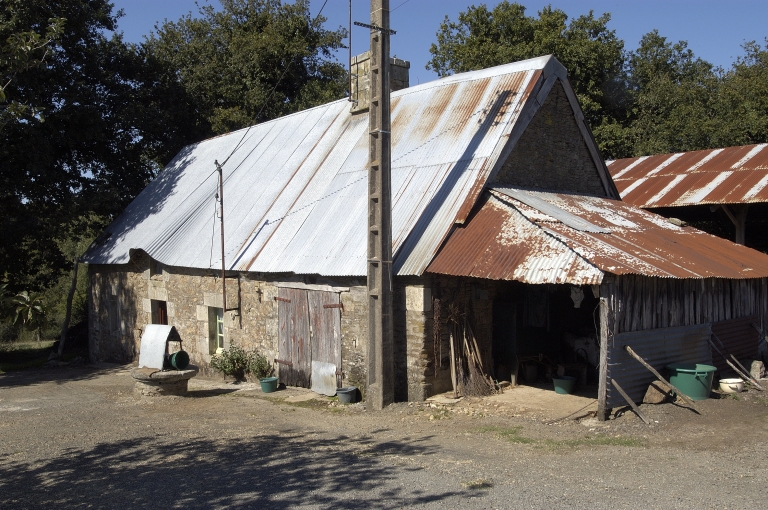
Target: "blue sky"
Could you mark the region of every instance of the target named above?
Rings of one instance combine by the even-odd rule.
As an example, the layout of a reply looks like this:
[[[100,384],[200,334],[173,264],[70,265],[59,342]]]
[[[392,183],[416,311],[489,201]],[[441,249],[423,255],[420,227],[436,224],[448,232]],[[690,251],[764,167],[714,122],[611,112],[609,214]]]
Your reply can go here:
[[[768,0],[744,0],[717,1],[711,0],[606,0],[532,1],[522,0],[530,16],[548,4],[561,9],[572,18],[593,10],[597,16],[608,11],[612,18],[609,25],[624,42],[627,49],[635,49],[642,35],[657,28],[661,35],[672,41],[686,40],[696,55],[714,64],[729,67],[736,57],[743,54],[741,46],[745,41],[756,40],[763,44],[768,34]],[[483,2],[467,0],[391,0],[391,25],[398,33],[392,37],[392,53],[400,58],[411,61],[411,84],[422,83],[437,78],[434,73],[424,68],[430,58],[429,47],[436,39],[435,35],[446,14],[452,21],[471,4],[479,5]],[[194,0],[114,0],[115,9],[124,9],[125,15],[119,22],[119,28],[128,42],[141,42],[157,23],[167,19],[175,21],[190,11],[198,13]],[[328,0],[322,14],[328,18],[327,28],[347,27],[349,0]],[[353,0],[353,21],[369,22],[370,0]],[[353,53],[360,53],[368,48],[368,30],[353,26]],[[323,4],[323,0],[311,0],[311,11],[315,16]],[[491,0],[483,3],[491,7],[499,2]],[[345,52],[337,57],[341,61],[347,60]],[[215,6],[219,5],[218,0],[207,0]],[[206,0],[198,0],[202,6]]]

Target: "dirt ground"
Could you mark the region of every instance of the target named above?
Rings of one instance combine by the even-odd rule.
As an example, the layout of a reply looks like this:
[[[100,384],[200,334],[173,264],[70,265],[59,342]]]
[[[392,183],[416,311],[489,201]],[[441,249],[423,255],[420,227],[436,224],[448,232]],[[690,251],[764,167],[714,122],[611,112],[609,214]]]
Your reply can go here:
[[[562,396],[543,388],[518,387],[494,397],[454,400],[441,396],[424,403],[397,403],[380,412],[367,411],[363,404],[346,405],[295,387],[265,395],[255,384],[234,384],[198,377],[192,380],[188,397],[135,398],[129,367],[102,364],[0,374],[0,507],[127,508],[148,507],[193,508],[506,508],[521,506],[536,508],[680,508],[695,505],[707,508],[764,508],[768,492],[768,395],[753,390],[731,397],[697,402],[697,411],[675,404],[643,405],[641,409],[654,422],[649,427],[630,411],[620,410],[609,422],[599,422],[591,416],[595,401],[587,396]]]

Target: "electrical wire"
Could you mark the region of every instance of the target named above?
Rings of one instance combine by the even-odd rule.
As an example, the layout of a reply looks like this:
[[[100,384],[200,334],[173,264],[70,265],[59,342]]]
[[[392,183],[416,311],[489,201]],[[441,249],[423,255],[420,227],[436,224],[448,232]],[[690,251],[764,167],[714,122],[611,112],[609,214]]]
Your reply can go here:
[[[390,10],[390,13],[398,9],[410,1],[411,0],[406,0],[404,1],[396,7]]]

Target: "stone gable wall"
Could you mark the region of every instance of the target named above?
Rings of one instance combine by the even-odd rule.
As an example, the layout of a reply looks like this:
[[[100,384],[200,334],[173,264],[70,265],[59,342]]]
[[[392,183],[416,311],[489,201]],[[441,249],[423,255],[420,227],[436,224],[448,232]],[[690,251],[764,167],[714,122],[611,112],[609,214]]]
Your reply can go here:
[[[598,196],[607,196],[599,174],[577,124],[573,111],[559,79],[552,89],[544,103],[531,121],[497,175],[493,184],[548,190],[554,190],[587,194]]]

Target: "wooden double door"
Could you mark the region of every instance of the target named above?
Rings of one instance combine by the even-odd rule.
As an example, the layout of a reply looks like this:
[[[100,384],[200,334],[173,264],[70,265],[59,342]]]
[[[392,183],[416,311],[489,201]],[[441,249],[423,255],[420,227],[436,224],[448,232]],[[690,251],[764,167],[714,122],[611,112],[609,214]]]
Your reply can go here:
[[[332,292],[281,287],[278,292],[279,346],[279,381],[288,386],[297,386],[311,388],[319,393],[334,395],[336,388],[341,387],[341,306],[339,293]]]

